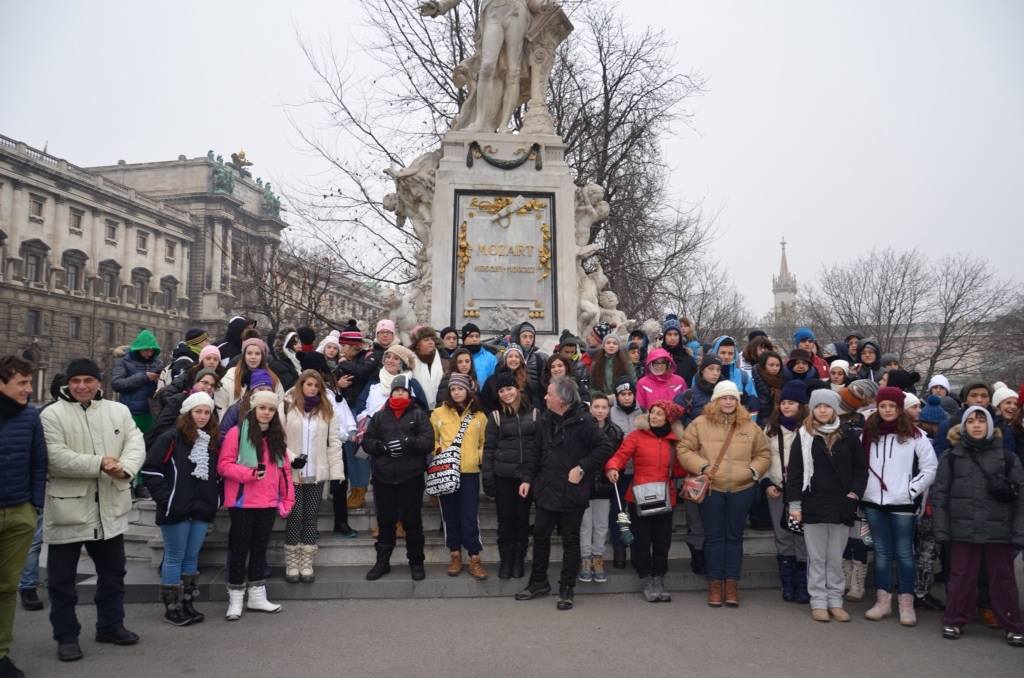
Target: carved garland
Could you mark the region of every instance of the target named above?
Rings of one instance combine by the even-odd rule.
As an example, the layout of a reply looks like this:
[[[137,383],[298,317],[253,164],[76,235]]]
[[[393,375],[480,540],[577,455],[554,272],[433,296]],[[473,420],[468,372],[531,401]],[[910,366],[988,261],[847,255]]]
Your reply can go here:
[[[539,143],[534,143],[531,147],[529,152],[514,160],[503,160],[489,155],[480,145],[477,141],[472,141],[469,146],[466,159],[466,165],[470,168],[474,166],[474,158],[479,157],[492,166],[504,170],[513,170],[525,164],[528,160],[533,159],[535,162],[535,168],[538,172],[543,169],[543,159],[542,148]]]
[[[541,226],[542,244],[538,252],[538,259],[539,267],[542,272],[538,282],[541,282],[549,276],[551,271],[551,254],[549,246],[551,239],[551,231],[548,224],[544,223]]]
[[[459,279],[461,284],[465,285],[465,271],[469,264],[471,257],[471,250],[467,235],[468,224],[464,220],[460,225],[458,231],[458,245],[457,249],[458,269]]]

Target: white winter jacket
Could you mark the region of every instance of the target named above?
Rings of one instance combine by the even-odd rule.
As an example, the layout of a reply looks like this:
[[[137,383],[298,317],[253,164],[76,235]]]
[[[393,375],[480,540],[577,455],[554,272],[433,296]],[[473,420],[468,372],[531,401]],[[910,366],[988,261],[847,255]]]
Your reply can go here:
[[[111,539],[127,531],[129,514],[132,507],[131,482],[143,465],[146,455],[142,432],[137,427],[128,408],[123,404],[103,399],[91,401],[86,408],[76,401],[61,399],[42,410],[41,417],[49,458],[44,513],[44,540],[51,544],[60,544]],[[124,479],[114,479],[99,468],[104,455],[118,459],[129,477]]]
[[[931,442],[922,431],[917,437],[900,441],[896,434],[881,435],[871,446],[868,456],[869,469],[867,487],[863,499],[864,503],[909,513],[915,510],[914,501],[926,491],[935,480],[938,463]]]

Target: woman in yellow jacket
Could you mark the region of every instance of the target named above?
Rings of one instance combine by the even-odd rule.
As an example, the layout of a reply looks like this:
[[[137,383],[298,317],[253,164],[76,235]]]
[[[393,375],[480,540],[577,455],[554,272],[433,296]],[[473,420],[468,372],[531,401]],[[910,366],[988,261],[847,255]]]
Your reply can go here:
[[[711,479],[711,490],[699,507],[705,533],[706,576],[708,581],[708,606],[719,607],[724,603],[731,607],[738,607],[738,586],[743,556],[743,534],[748,512],[758,496],[757,482],[768,471],[771,461],[771,452],[764,432],[753,422],[750,414],[739,402],[740,394],[733,381],[723,381],[716,385],[710,400],[699,417],[686,428],[682,441],[676,446],[679,463],[691,474],[707,474]],[[732,438],[717,469],[715,464],[732,430]]]
[[[478,519],[480,484],[480,469],[485,438],[486,416],[477,402],[470,377],[454,372],[449,377],[448,388],[443,401],[430,415],[435,437],[435,453],[451,447],[464,421],[468,417],[469,422],[461,443],[461,471],[460,488],[453,493],[441,496],[440,500],[446,543],[451,553],[451,559],[447,572],[449,576],[458,576],[463,568],[461,550],[465,548],[469,556],[469,573],[479,581],[488,577],[479,555],[482,549]]]

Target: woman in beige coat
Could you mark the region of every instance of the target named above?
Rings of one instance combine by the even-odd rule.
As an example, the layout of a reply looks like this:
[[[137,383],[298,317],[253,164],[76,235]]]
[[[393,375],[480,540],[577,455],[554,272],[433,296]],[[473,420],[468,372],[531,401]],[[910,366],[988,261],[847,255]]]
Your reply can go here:
[[[738,607],[738,586],[743,556],[743,534],[748,512],[758,495],[757,481],[769,470],[771,454],[765,434],[753,421],[750,414],[740,403],[740,394],[733,382],[724,380],[715,386],[711,399],[700,416],[687,427],[682,440],[677,447],[678,461],[691,474],[708,474],[711,479],[711,490],[699,507],[705,531],[706,576],[708,581],[708,606],[720,607],[724,601],[727,606]],[[732,430],[731,439],[719,465],[715,464]]]
[[[311,582],[315,579],[313,564],[319,539],[318,516],[324,486],[327,481],[344,481],[340,428],[335,421],[334,401],[319,373],[314,370],[304,370],[279,409],[293,470],[292,478],[295,484],[295,506],[287,518],[285,545],[286,566],[285,579],[289,582]]]

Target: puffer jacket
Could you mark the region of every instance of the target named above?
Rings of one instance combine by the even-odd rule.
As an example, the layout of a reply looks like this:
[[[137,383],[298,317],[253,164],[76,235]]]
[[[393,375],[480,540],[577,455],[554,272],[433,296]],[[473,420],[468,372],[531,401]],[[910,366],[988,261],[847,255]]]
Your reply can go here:
[[[867,478],[867,470],[858,435],[845,426],[841,426],[834,437],[830,451],[824,436],[811,434],[802,426],[793,444],[787,478],[785,498],[791,508],[802,511],[802,522],[809,524],[843,524],[852,526],[855,519],[859,500],[847,496],[850,492],[860,498],[863,494]],[[804,445],[809,443],[812,468],[809,487],[804,488]]]
[[[208,449],[207,480],[193,475],[198,466],[190,458],[193,448],[177,429],[170,429],[160,436],[148,450],[145,464],[141,471],[144,482],[157,506],[156,525],[174,524],[187,520],[212,522],[220,503],[219,477],[217,471],[216,440],[211,440]]]
[[[523,345],[521,340],[522,324],[513,327],[510,338],[512,342],[518,345],[523,349],[525,357],[525,364],[530,382],[533,384],[538,385],[542,382],[543,374],[549,356],[538,350],[536,344],[528,348]],[[540,403],[534,402],[534,407],[541,407]]]
[[[749,488],[767,472],[770,466],[771,454],[764,432],[753,422],[749,414],[743,411],[731,416],[705,412],[688,426],[677,448],[680,465],[690,473],[699,474],[705,466],[713,464],[721,451],[731,423],[736,427],[731,443],[711,483],[712,490],[723,492],[737,492]]]
[[[871,446],[867,456],[869,477],[863,500],[864,504],[881,510],[893,512],[914,512],[918,501],[935,480],[937,465],[936,456],[928,437],[923,431],[917,430],[917,437],[901,440],[894,434],[882,435]]]
[[[1007,459],[1011,459],[1010,479],[1024,486],[1024,469],[1019,458],[1005,450],[999,432],[984,451],[973,453],[963,448],[960,426],[952,428],[948,437],[952,446],[939,462],[936,480],[930,494],[936,540],[940,543],[960,542],[975,543],[1010,543],[1024,549],[1024,492],[1012,503],[1000,503],[988,494],[986,475],[979,469],[978,464],[992,477],[1003,477]],[[968,455],[976,455],[977,465]]]
[[[285,433],[286,445],[295,458],[307,452],[308,458],[306,468],[293,470],[293,482],[300,484],[305,483],[318,483],[332,481],[341,481],[345,479],[339,426],[334,417],[326,421],[316,413],[310,415],[290,403],[290,398],[279,406],[279,414]],[[315,420],[315,424],[309,425],[311,417]]]
[[[75,401],[64,386],[60,399],[42,411],[41,418],[49,459],[44,515],[44,538],[47,543],[58,544],[111,539],[127,531],[129,514],[132,507],[131,482],[144,464],[146,456],[143,435],[133,421],[131,413],[125,405],[104,399],[99,392],[96,399],[85,406]],[[113,478],[101,470],[101,462],[105,455],[120,461],[129,478]]]
[[[218,457],[217,470],[224,480],[224,506],[231,508],[258,509],[276,508],[281,516],[285,517],[290,513],[295,501],[295,493],[292,481],[291,468],[288,457],[280,466],[272,460],[267,442],[263,440],[261,448],[257,453],[259,461],[265,464],[265,475],[261,480],[256,477],[256,469],[238,463],[240,426],[236,426],[227,432]]]
[[[660,482],[668,482],[673,478],[684,477],[686,473],[679,463],[675,452],[676,446],[685,433],[681,422],[674,422],[669,433],[661,439],[650,431],[650,427],[646,417],[639,417],[636,424],[636,429],[627,435],[618,449],[605,465],[605,471],[613,469],[623,472],[631,461],[633,468],[633,477],[624,498],[628,502],[634,502],[633,485]],[[677,491],[670,491],[671,502],[674,507],[677,499]]]
[[[399,484],[425,472],[427,468],[427,460],[435,448],[434,432],[428,413],[413,399],[403,413],[400,419],[396,418],[394,412],[386,403],[371,417],[362,442],[363,450],[372,457],[374,483]],[[386,448],[386,442],[399,439],[402,443],[401,452],[398,456],[392,456]]]
[[[562,511],[585,510],[589,504],[593,482],[593,475],[603,472],[604,465],[612,454],[611,444],[606,435],[583,403],[571,406],[562,416],[548,410],[539,417],[535,444],[522,481],[531,485],[538,506],[550,511]],[[569,471],[579,465],[585,474],[580,484],[571,484],[568,479]]]
[[[645,366],[646,371],[644,376],[639,379],[636,385],[636,403],[645,410],[649,409],[650,405],[659,400],[672,400],[687,389],[687,383],[685,379],[677,374],[675,362],[672,356],[662,347],[649,352]],[[665,374],[656,377],[651,370],[651,363],[659,359],[668,359],[669,367]]]
[[[786,476],[786,472],[791,463],[791,452],[794,441],[798,434],[799,428],[793,431],[781,426],[779,433],[765,434],[771,453],[771,463],[768,471],[761,481],[762,488],[767,483],[781,490]]]
[[[684,426],[688,426],[703,413],[704,408],[710,401],[714,386],[708,383],[698,376],[693,386],[673,398],[674,403],[684,408],[682,419]]]
[[[118,394],[120,402],[129,408],[132,414],[150,414],[149,401],[157,391],[157,383],[148,378],[149,373],[159,374],[163,369],[163,362],[159,359],[160,351],[159,345],[150,330],[142,330],[131,345],[127,353],[115,362],[112,371],[111,387]],[[155,351],[150,361],[143,361],[139,356],[139,351],[148,349]]]
[[[23,406],[4,395],[0,394],[0,468],[0,508],[15,506],[29,501],[37,508],[42,509],[44,504],[47,469],[47,451],[39,411],[29,405]]]
[[[532,447],[536,442],[535,435],[539,413],[537,409],[524,402],[517,413],[511,414],[505,411],[494,411],[487,419],[482,467],[482,483],[485,494],[493,497],[496,486],[496,477],[521,479],[525,472],[525,467],[533,452]]]
[[[461,474],[479,473],[484,449],[487,416],[481,411],[477,411],[472,417],[464,435],[461,447]],[[461,426],[463,416],[445,403],[433,410],[430,416],[435,438],[435,451],[439,452],[451,445]]]

